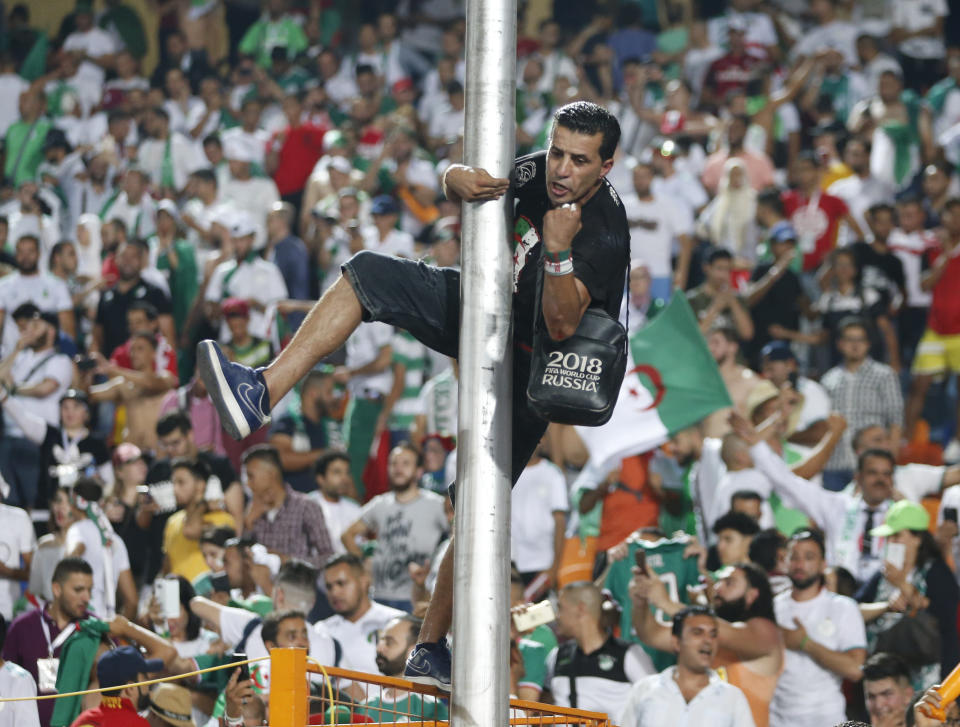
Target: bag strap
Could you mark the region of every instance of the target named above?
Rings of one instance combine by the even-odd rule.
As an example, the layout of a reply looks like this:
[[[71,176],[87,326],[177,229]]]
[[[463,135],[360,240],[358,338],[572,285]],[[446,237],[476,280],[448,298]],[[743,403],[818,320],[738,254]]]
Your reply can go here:
[[[568,676],[570,687],[570,691],[569,704],[571,708],[577,708],[578,704],[578,696],[577,694],[575,677],[573,674],[569,674]]]
[[[245,626],[240,640],[234,648],[235,652],[245,653],[245,646],[250,636],[257,626],[261,625],[263,620],[260,616],[250,620]]]

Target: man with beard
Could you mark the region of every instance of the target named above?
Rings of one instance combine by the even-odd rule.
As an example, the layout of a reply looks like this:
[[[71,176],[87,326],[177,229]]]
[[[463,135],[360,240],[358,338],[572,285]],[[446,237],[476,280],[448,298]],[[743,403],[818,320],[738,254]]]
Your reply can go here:
[[[677,664],[660,673],[646,677],[635,684],[629,694],[626,704],[615,721],[623,727],[692,727],[696,725],[709,724],[719,727],[754,727],[754,722],[747,701],[740,690],[726,683],[711,666],[717,656],[719,645],[719,626],[717,617],[711,610],[698,606],[686,608],[674,615],[671,628],[671,648],[677,655]]]
[[[738,563],[715,586],[713,597],[717,618],[719,649],[713,662],[714,668],[725,667],[728,683],[740,688],[745,695],[757,727],[768,727],[771,703],[784,662],[784,642],[775,620],[772,592],[766,574],[758,567],[749,563]],[[665,585],[648,566],[648,573],[642,573],[636,567],[630,587],[634,605],[633,623],[639,638],[645,643],[661,650],[674,649],[670,627],[659,623],[650,607],[661,609],[667,617],[672,617],[683,609],[684,605],[670,598]]]
[[[784,665],[771,706],[771,727],[815,727],[842,722],[845,714],[846,702],[841,688],[843,680],[859,681],[866,654],[866,639],[864,623],[856,601],[830,591],[824,586],[825,548],[821,535],[813,531],[805,530],[792,535],[789,546],[788,565],[792,589],[774,598],[774,608],[787,648]],[[816,700],[809,699],[812,694],[818,695]]]
[[[847,205],[852,218],[863,232],[869,230],[867,213],[872,206],[892,201],[894,191],[891,185],[871,175],[870,162],[871,147],[869,142],[861,138],[855,137],[846,142],[843,152],[843,161],[852,170],[853,174],[832,183],[827,189],[827,193],[844,201]],[[863,238],[845,224],[841,232],[840,245],[855,243]]]
[[[357,670],[372,674],[380,664],[380,657],[376,651],[377,634],[385,629],[390,621],[406,616],[403,612],[377,602],[370,598],[370,578],[361,559],[352,554],[345,553],[334,557],[327,562],[323,574],[327,598],[335,614],[321,622],[349,655]],[[402,675],[402,668],[396,674]]]
[[[48,272],[40,272],[40,241],[35,234],[22,235],[16,242],[15,255],[17,271],[0,279],[0,327],[2,334],[0,341],[0,355],[7,356],[12,352],[19,336],[18,328],[8,319],[8,315],[22,304],[31,302],[44,312],[51,312],[57,315],[61,330],[72,336],[75,332],[73,306],[68,287],[64,282]]]
[[[377,542],[373,559],[373,595],[380,603],[408,612],[412,611],[412,594],[413,582],[408,569],[409,563],[422,564],[429,558],[448,527],[441,495],[420,488],[419,483],[422,472],[422,458],[420,453],[409,441],[397,445],[389,454],[387,475],[392,491],[374,497],[363,507],[360,517],[342,533],[341,540],[347,551],[362,558],[362,550],[357,542],[357,536],[363,535]]]
[[[115,262],[118,274],[118,280],[104,292],[99,303],[93,331],[91,350],[99,351],[105,358],[109,358],[117,348],[130,338],[132,332],[128,328],[128,311],[133,301],[142,300],[150,303],[157,309],[160,330],[167,341],[176,341],[177,337],[174,328],[169,297],[159,288],[144,279],[141,274],[148,260],[149,252],[146,243],[138,239],[131,239],[119,246],[115,256]]]
[[[557,616],[558,636],[566,640],[547,654],[548,681],[555,703],[560,706],[618,714],[624,705],[632,684],[644,677],[656,673],[653,663],[640,644],[631,644],[612,635],[604,625],[603,596],[599,588],[590,582],[577,582],[566,585],[559,594]]]
[[[40,609],[32,610],[20,615],[10,624],[3,647],[2,658],[15,663],[27,670],[38,683],[38,694],[54,693],[53,685],[45,679],[40,681],[38,673],[38,662],[59,657],[65,638],[60,635],[68,628],[71,632],[76,628],[74,624],[88,616],[88,606],[92,596],[93,578],[91,566],[81,558],[68,557],[61,560],[54,569],[51,586],[53,599]],[[55,700],[44,700],[37,703],[42,725],[49,725]]]
[[[150,678],[152,674],[163,670],[163,662],[159,659],[145,659],[135,646],[124,646],[104,653],[97,662],[97,674],[100,685],[111,690],[104,693],[99,707],[84,711],[74,721],[70,727],[112,727],[116,725],[126,727],[150,727],[150,723],[138,713],[149,709],[150,700],[149,688],[134,684]]]
[[[378,723],[386,723],[413,720],[448,720],[448,710],[444,703],[433,697],[391,687],[384,687],[379,690],[379,694],[358,706],[356,712],[361,715],[365,715]],[[391,620],[379,634],[376,649],[376,663],[380,673],[390,677],[402,677],[407,659],[415,644],[421,624],[420,620],[407,614]]]

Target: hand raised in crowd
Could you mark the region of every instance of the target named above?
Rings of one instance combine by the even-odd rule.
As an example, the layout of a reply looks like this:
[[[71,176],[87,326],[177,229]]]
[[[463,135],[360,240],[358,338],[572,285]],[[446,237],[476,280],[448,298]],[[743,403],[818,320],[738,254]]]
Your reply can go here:
[[[638,566],[633,566],[633,577],[630,582],[629,589],[631,597],[635,604],[648,603],[656,607],[662,607],[670,601],[666,587],[649,564],[643,573]]]
[[[939,688],[942,685],[936,684],[928,688],[923,694],[920,700],[915,703],[913,707],[913,714],[916,727],[941,727],[944,723],[932,715],[937,711],[943,709]]]
[[[237,668],[231,675],[224,692],[226,704],[225,709],[225,716],[228,718],[238,719],[242,716],[243,708],[250,699],[256,698],[251,679],[240,680],[241,669]]]
[[[571,203],[550,209],[544,216],[543,226],[544,244],[547,250],[554,251],[559,251],[568,249],[582,226],[581,221],[581,210],[579,204]]]
[[[428,559],[421,564],[413,562],[408,564],[408,572],[411,578],[416,585],[425,587],[426,581],[430,571],[431,563]]]

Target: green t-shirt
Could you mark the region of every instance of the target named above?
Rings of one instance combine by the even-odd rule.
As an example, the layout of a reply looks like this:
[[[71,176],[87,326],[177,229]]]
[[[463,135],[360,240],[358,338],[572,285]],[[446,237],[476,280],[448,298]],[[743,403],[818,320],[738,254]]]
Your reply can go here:
[[[518,642],[518,647],[523,660],[524,668],[524,674],[518,682],[518,686],[527,686],[543,690],[546,683],[547,671],[547,658],[549,651],[543,644],[530,638],[521,638]]]
[[[634,553],[641,548],[645,549],[647,561],[665,585],[672,600],[689,604],[687,588],[699,584],[699,572],[696,557],[683,558],[683,553],[691,540],[685,536],[655,541],[635,541],[628,543],[628,557],[612,564],[603,587],[609,590],[621,608],[621,639],[634,643],[641,643],[634,631],[632,623],[632,603],[629,593],[629,584],[632,577],[632,569],[635,564]],[[642,644],[659,672],[676,662],[675,656]],[[670,620],[662,611],[654,610],[657,622],[669,626]]]
[[[47,133],[52,125],[51,120],[44,118],[40,118],[35,122],[17,121],[9,127],[5,139],[5,158],[4,175],[14,186],[18,186],[22,181],[36,179],[39,166],[44,160],[43,148]]]
[[[425,347],[406,330],[398,330],[393,339],[392,346],[393,353],[392,358],[393,363],[403,365],[405,370],[404,387],[399,398],[395,403],[390,416],[388,426],[391,431],[410,431],[419,412],[419,403],[420,391],[425,381],[425,372],[428,362]]]
[[[175,270],[171,267],[168,252],[164,250],[160,251],[157,257],[157,269],[170,271],[169,279],[172,307],[172,313],[176,330],[182,331],[199,288],[198,279],[198,269],[194,247],[184,239],[178,239],[173,242],[173,249],[178,259],[178,264]],[[152,236],[148,242],[151,247],[158,245],[156,236]]]
[[[275,21],[261,20],[253,24],[242,38],[239,47],[239,53],[246,55],[254,55],[258,64],[265,68],[270,68],[272,64],[271,53],[274,47],[285,47],[288,53],[288,57],[292,58],[305,51],[308,46],[308,40],[302,28],[291,18],[286,15]]]
[[[414,693],[406,693],[395,701],[384,695],[382,689],[380,695],[358,706],[354,711],[359,714],[371,717],[375,723],[383,723],[417,721],[438,720],[446,721],[449,715],[447,706],[442,702],[431,696]]]

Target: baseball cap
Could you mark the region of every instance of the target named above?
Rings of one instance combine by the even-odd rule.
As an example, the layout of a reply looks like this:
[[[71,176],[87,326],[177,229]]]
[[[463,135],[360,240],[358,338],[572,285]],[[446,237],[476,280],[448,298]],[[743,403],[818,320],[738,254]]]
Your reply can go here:
[[[256,234],[257,229],[251,216],[245,212],[237,212],[231,221],[229,229],[232,237],[243,237]]]
[[[414,88],[414,84],[411,78],[407,77],[402,77],[393,83],[392,88],[393,93],[406,91]]]
[[[906,500],[901,500],[892,505],[887,513],[883,524],[871,530],[870,535],[878,537],[886,537],[906,530],[917,531],[925,531],[929,528],[930,518],[929,514],[922,505]]]
[[[171,200],[166,198],[159,201],[156,206],[156,212],[158,213],[162,211],[170,215],[175,221],[179,221],[179,213],[176,204]]]
[[[792,224],[784,220],[774,225],[769,232],[769,239],[771,243],[778,243],[787,242],[796,243],[798,236]]]
[[[746,33],[748,29],[748,23],[746,19],[741,16],[734,16],[729,19],[727,24],[728,32]]]
[[[771,341],[761,348],[761,359],[767,359],[773,361],[778,361],[797,360],[792,350],[789,343],[785,341]]]
[[[249,317],[249,305],[246,300],[235,297],[231,297],[224,300],[221,307],[224,315],[227,316],[236,315],[244,317]]]
[[[60,401],[61,403],[66,400],[73,400],[82,403],[89,409],[90,405],[88,395],[82,389],[70,388],[61,396]]]
[[[149,697],[149,710],[165,722],[172,725],[188,727],[196,727],[192,715],[191,694],[186,688],[168,683],[161,683],[154,688]]]
[[[97,664],[97,673],[100,687],[109,689],[119,687],[137,679],[137,674],[146,674],[161,671],[164,667],[163,661],[159,659],[145,659],[138,649],[132,646],[123,646],[103,653]]]
[[[379,195],[372,200],[371,207],[371,212],[373,215],[394,214],[399,213],[399,208],[394,198],[388,195]]]
[[[325,133],[323,139],[323,148],[324,152],[328,152],[330,149],[337,148],[343,148],[347,146],[347,140],[342,131],[334,129]]]
[[[352,171],[353,166],[348,158],[341,156],[335,156],[330,159],[329,167],[341,173],[348,174]]]

